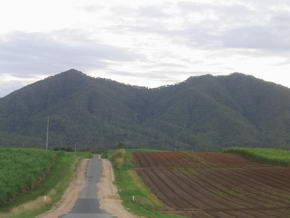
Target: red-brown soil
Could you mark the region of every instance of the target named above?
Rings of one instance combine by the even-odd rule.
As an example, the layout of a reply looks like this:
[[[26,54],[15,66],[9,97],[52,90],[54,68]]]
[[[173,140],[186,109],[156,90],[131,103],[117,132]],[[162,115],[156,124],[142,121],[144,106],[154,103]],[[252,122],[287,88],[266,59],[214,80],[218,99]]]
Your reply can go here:
[[[290,217],[290,168],[279,167],[258,163],[235,154],[203,152],[136,152],[134,155],[134,160],[137,172],[160,200],[164,202],[167,207],[162,210],[165,213],[169,213],[201,218],[215,218],[219,217],[226,218],[285,218]]]

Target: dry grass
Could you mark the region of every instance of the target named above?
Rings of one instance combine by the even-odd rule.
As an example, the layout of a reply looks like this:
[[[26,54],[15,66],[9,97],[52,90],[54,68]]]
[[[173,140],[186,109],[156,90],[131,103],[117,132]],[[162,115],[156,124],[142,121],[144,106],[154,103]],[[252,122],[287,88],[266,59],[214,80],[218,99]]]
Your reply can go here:
[[[146,196],[145,199],[150,202],[150,204],[154,205],[156,208],[160,208],[164,207],[163,203],[154,195],[144,183],[142,179],[140,178],[135,170],[128,170],[128,173],[132,180],[139,190],[145,190],[142,192],[144,192]]]
[[[115,151],[112,155],[112,161],[114,161],[117,167],[119,167],[123,166],[124,162],[125,162],[125,158],[126,150],[124,149],[119,149]]]

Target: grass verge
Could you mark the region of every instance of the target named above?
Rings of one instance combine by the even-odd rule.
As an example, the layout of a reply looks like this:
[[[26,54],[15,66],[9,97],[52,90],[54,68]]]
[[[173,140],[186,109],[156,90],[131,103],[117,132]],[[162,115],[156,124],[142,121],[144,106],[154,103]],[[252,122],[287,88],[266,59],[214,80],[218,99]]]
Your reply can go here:
[[[119,149],[115,150],[108,151],[105,155],[112,163],[114,169],[115,177],[115,184],[116,184],[124,207],[134,214],[141,216],[153,218],[176,218],[182,216],[177,216],[165,214],[161,214],[158,210],[166,207],[150,190],[144,183],[137,173],[134,166],[133,161],[133,152],[140,151],[157,151],[155,150],[140,150],[136,149],[132,150]]]
[[[53,205],[59,201],[64,193],[69,184],[80,159],[83,158],[88,158],[92,155],[90,153],[80,152],[75,153],[61,152],[60,158],[59,158],[54,166],[53,166],[49,175],[45,180],[31,191],[19,195],[17,199],[12,203],[4,208],[0,208],[0,216],[4,218],[32,218],[49,210],[53,207]],[[44,201],[40,201],[36,200],[42,196],[46,196]],[[29,204],[30,200],[32,204]],[[36,201],[34,203],[31,201]]]
[[[224,150],[224,152],[231,153],[236,153],[251,159],[253,159],[257,161],[286,167],[290,166],[290,150],[275,149],[267,148],[242,148],[238,147],[236,148],[231,148]]]

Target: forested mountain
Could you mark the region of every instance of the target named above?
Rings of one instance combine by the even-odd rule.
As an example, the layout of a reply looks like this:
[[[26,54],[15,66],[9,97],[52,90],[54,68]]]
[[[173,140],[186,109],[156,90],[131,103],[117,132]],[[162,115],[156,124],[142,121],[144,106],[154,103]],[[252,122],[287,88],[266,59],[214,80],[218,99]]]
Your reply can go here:
[[[183,82],[175,85],[151,89],[121,84],[110,80],[90,77],[76,70],[69,70],[18,90],[5,97],[0,99],[0,145],[5,146],[45,147],[46,121],[50,117],[49,147],[72,147],[76,144],[79,149],[90,149],[110,148],[122,143],[132,147],[137,147],[202,150],[218,150],[231,146],[248,146],[287,147],[290,143],[290,89],[249,76],[237,73],[226,76],[214,76],[208,75],[190,78]]]

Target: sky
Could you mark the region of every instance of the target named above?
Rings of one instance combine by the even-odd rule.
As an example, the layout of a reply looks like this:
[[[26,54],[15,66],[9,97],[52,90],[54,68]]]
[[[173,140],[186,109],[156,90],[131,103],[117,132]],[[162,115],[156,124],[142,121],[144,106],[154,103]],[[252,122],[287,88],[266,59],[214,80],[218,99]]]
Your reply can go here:
[[[109,78],[124,83],[149,87],[154,87],[181,82],[191,76],[197,76],[205,74],[222,75],[238,72],[250,75],[290,87],[290,0],[130,0],[108,0],[104,1],[88,0],[2,0],[0,4],[0,98],[26,85],[72,68],[79,70],[93,77]]]

